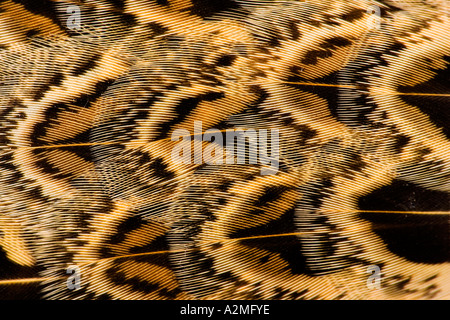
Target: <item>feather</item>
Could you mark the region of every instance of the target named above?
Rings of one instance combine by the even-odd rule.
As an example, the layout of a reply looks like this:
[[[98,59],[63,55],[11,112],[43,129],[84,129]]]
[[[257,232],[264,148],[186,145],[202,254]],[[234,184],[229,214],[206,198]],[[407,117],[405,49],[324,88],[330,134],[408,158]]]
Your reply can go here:
[[[301,299],[448,299],[450,294],[449,231],[450,188],[450,121],[449,117],[450,23],[444,1],[352,1],[167,0],[88,0],[80,2],[46,0],[41,8],[35,1],[1,1],[0,7],[0,298],[25,299],[208,299],[296,300]]]

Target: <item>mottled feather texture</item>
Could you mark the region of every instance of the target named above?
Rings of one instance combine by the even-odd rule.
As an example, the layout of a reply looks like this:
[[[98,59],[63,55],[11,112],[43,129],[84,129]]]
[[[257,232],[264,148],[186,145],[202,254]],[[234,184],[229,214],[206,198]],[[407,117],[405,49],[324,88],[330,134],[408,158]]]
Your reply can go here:
[[[0,4],[0,298],[36,299],[450,299],[449,215],[450,205],[450,9],[447,0],[329,0],[113,0],[4,0]],[[208,163],[191,155],[186,162],[175,161],[173,151],[181,143],[170,139],[175,132],[192,132],[192,142],[203,152],[214,149],[216,155],[228,156],[236,142],[225,146],[211,136],[216,132],[226,133],[236,129],[279,133],[277,170],[263,174],[268,167],[246,153],[243,162]],[[82,277],[78,287],[70,287],[68,268]],[[194,132],[198,122],[202,125],[200,134]]]

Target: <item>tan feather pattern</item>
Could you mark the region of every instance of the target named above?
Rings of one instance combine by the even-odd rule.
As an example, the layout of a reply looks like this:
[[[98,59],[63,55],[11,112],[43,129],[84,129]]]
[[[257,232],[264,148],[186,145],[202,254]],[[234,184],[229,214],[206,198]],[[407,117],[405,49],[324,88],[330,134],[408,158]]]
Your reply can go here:
[[[4,0],[0,6],[0,298],[31,299],[256,299],[448,299],[450,294],[449,233],[450,188],[450,76],[450,21],[447,1],[303,0],[128,0],[42,1]],[[80,277],[75,287],[70,285],[74,275]],[[184,162],[173,155],[183,150]],[[224,143],[232,132],[237,138]]]

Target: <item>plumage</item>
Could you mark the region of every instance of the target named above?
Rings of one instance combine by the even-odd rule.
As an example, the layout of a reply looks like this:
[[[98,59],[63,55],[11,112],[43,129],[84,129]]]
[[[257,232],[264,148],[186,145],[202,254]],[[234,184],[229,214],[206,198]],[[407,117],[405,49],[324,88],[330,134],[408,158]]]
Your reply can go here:
[[[450,294],[449,233],[450,185],[449,97],[450,21],[446,0],[327,1],[264,0],[128,0],[42,1],[4,0],[0,6],[0,297],[20,299],[337,299],[448,299]]]

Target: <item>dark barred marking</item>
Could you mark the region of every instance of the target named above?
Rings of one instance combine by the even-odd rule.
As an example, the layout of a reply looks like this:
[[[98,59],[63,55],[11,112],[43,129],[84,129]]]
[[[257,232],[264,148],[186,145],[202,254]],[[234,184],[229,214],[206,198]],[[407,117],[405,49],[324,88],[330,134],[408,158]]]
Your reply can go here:
[[[121,242],[125,239],[126,235],[132,231],[137,229],[142,226],[143,222],[142,218],[138,216],[132,216],[123,221],[118,225],[116,229],[116,233],[110,238],[108,242],[112,244],[117,244]]]
[[[65,21],[60,21],[55,5],[55,1],[49,0],[11,0],[12,2],[20,4],[28,11],[34,14],[42,16],[48,18],[60,28],[60,30],[67,33],[68,30],[66,24],[65,26]]]
[[[79,76],[95,68],[97,65],[98,60],[99,60],[103,57],[99,54],[95,54],[91,57],[86,59],[86,61],[82,64],[78,66],[72,71],[72,75],[75,76]]]
[[[203,18],[206,18],[227,10],[237,9],[240,7],[238,1],[234,0],[191,0],[193,5],[189,10],[191,14],[199,16]]]
[[[149,22],[151,23],[147,23],[146,26],[151,29],[152,33],[156,36],[164,34],[168,32],[169,30],[169,28],[168,28],[163,25],[159,23],[153,22]]]
[[[340,47],[344,47],[349,46],[352,44],[352,41],[346,38],[338,36],[336,36],[334,37],[323,40],[325,41],[318,45],[324,49],[336,50],[337,49]]]
[[[426,282],[429,282],[437,278],[439,276],[436,274],[434,275],[433,275],[423,280],[424,284]]]
[[[80,158],[89,163],[93,161],[90,145],[85,146],[68,146],[58,147],[58,150],[71,152],[76,155]],[[87,143],[87,145],[90,141],[91,128],[83,132],[78,134],[71,139],[61,140],[58,141],[57,144],[64,145],[78,143],[82,143],[80,144]]]
[[[267,100],[270,96],[269,91],[263,88],[259,85],[251,85],[249,91],[257,96],[256,101],[251,104],[250,107],[258,106],[260,105]]]
[[[33,199],[44,201],[49,201],[49,197],[45,196],[42,190],[42,187],[40,186],[36,186],[36,187],[28,189],[25,192]]]
[[[431,96],[402,95],[400,96],[403,101],[412,106],[416,107],[421,111],[428,116],[432,123],[438,127],[449,140],[450,138],[450,112],[448,112],[448,102],[449,98],[446,96],[433,96],[433,94],[444,94],[450,92],[450,87],[449,83],[450,75],[450,56],[444,57],[444,59],[447,63],[447,68],[443,70],[430,70],[436,73],[436,76],[425,82],[412,86],[399,86],[397,90],[401,93],[429,93]]]
[[[40,34],[41,30],[37,29],[30,29],[32,30],[28,30],[25,35],[28,38],[34,37],[35,36],[39,34]]]
[[[346,13],[341,16],[342,19],[349,22],[352,22],[356,20],[361,19],[366,12],[366,10],[355,8],[354,7],[351,11]]]
[[[156,0],[157,4],[163,6],[168,6],[169,4],[169,0]]]
[[[0,286],[0,300],[36,300],[41,299],[40,287],[38,283],[31,283],[27,284],[19,284],[4,286]],[[38,278],[40,270],[34,267],[24,267],[14,263],[7,258],[5,253],[0,246],[0,280],[27,278]]]
[[[39,86],[35,89],[34,88],[33,100],[38,101],[44,97],[46,93],[46,92],[50,90],[52,86],[59,86],[62,82],[65,76],[61,73],[55,73],[51,78]]]
[[[246,246],[265,250],[278,255],[289,264],[288,270],[293,274],[305,274],[309,273],[305,257],[302,255],[301,244],[297,236],[283,236],[283,246],[281,247],[277,246],[270,238],[261,238],[240,240],[241,244]],[[247,228],[241,228],[230,233],[228,238],[234,239],[258,236],[262,236],[276,234],[285,234],[296,232],[293,223],[292,224],[295,214],[295,210],[293,208],[283,213],[280,217],[262,226]]]
[[[279,186],[266,186],[264,189],[263,195],[257,198],[255,202],[254,201],[254,206],[259,207],[263,207],[268,205],[272,202],[277,200],[278,199],[287,191],[292,190],[292,189],[293,188],[281,185]]]
[[[216,63],[216,65],[220,67],[224,67],[231,66],[237,57],[237,56],[229,54],[225,54],[220,57],[219,58]]]
[[[125,0],[106,0],[107,3],[109,3],[114,6],[114,8],[121,10],[119,11],[124,11],[125,5]]]
[[[292,299],[296,300],[297,299],[308,292],[308,290],[303,290],[299,292],[290,292],[292,291],[288,289],[284,289],[281,287],[275,287],[273,290],[275,294],[272,299],[275,300],[279,300]]]
[[[409,142],[411,139],[411,138],[405,135],[399,134],[394,137],[395,143],[393,147],[394,151],[398,154],[402,153],[404,147],[406,147]]]
[[[73,173],[66,172],[66,173],[62,172],[62,170],[53,164],[50,163],[48,159],[40,157],[40,159],[35,162],[37,168],[39,168],[41,172],[51,175],[53,179],[59,179],[63,180],[64,179],[68,179],[74,177]]]
[[[165,160],[161,158],[157,158],[155,159],[149,163],[148,169],[154,172],[155,176],[163,178],[169,180],[174,178],[176,174],[172,172],[167,169],[168,165],[163,161]]]
[[[291,33],[292,40],[294,40],[295,41],[300,39],[301,35],[301,34],[298,29],[297,25],[298,21],[290,21],[288,25],[288,27]]]
[[[223,92],[210,92],[198,95],[195,97],[182,99],[179,103],[175,106],[174,111],[175,116],[172,116],[172,120],[164,122],[160,125],[159,133],[156,140],[168,138],[170,135],[171,128],[175,125],[181,122],[189,116],[194,109],[198,107],[201,102],[205,101],[209,102],[224,98],[225,96]]]
[[[96,298],[92,297],[92,300],[106,301],[113,300],[113,296],[109,294],[105,293],[103,293],[99,295]]]
[[[339,109],[339,104],[337,103],[341,90],[338,86],[332,87],[314,86],[313,83],[310,85],[294,84],[297,82],[304,82],[303,78],[301,77],[301,73],[297,72],[295,75],[291,75],[286,78],[288,82],[287,86],[298,89],[304,92],[308,92],[317,95],[317,96],[326,100],[328,108],[330,112],[335,118],[339,118],[338,107]],[[322,83],[333,84],[339,84],[338,76],[338,72],[332,72],[327,75],[317,80]]]
[[[147,281],[141,279],[138,275],[130,277],[128,277],[124,271],[121,271],[121,267],[119,263],[119,265],[109,268],[106,272],[107,279],[113,282],[118,285],[131,286],[132,291],[148,294],[154,293],[162,289],[160,284]]]
[[[393,211],[450,211],[450,194],[443,192],[428,190],[411,183],[395,180],[391,185],[383,187],[360,199],[358,207],[363,211],[367,209],[373,210],[386,211],[386,213],[362,213],[360,217],[373,223],[374,230],[388,246],[391,251],[412,261],[424,263],[440,263],[450,261],[450,242],[448,230],[448,216],[444,214],[440,215],[434,215],[432,220],[425,214],[407,214],[389,213]],[[391,225],[395,220],[395,226]],[[414,242],[413,246],[409,245]]]
[[[76,111],[71,109],[72,107],[62,103],[58,103],[51,106],[45,110],[45,119],[43,122],[39,122],[34,125],[32,133],[29,137],[33,147],[44,146],[48,145],[48,142],[42,140],[45,136],[49,128],[56,126],[58,126],[58,118],[61,113],[68,111]],[[77,140],[71,139],[73,141]]]
[[[311,208],[320,208],[324,199],[331,196],[330,190],[332,190],[333,184],[331,177],[326,177],[311,183],[302,188],[305,190],[305,196],[301,200],[298,207],[304,208],[308,210]],[[318,192],[314,190],[323,190]],[[330,193],[330,194],[326,194],[325,192]]]
[[[343,47],[350,46],[353,42],[342,37],[335,36],[337,37],[330,38],[319,44],[319,47],[323,48],[323,50],[318,49],[307,51],[304,56],[301,60],[301,63],[308,65],[316,65],[319,59],[323,59],[331,57],[333,54],[332,50],[336,50],[339,47]]]
[[[354,179],[356,178],[354,174],[354,172],[360,172],[367,166],[365,162],[364,162],[360,153],[353,152],[349,150],[348,152],[344,152],[345,157],[343,165],[344,167],[344,176],[350,179]]]

